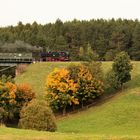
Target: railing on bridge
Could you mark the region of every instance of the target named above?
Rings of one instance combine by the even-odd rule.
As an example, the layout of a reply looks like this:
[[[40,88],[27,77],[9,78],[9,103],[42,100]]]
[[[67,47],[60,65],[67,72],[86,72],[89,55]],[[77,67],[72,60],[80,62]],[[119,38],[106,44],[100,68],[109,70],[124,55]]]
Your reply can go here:
[[[32,58],[32,53],[0,53],[0,63],[32,63],[33,57]]]
[[[16,66],[20,64],[27,63],[32,63],[33,60],[32,53],[0,53],[0,77],[3,75],[9,76],[10,75],[13,77],[15,77],[16,73]]]
[[[16,65],[12,65],[14,66],[7,66],[5,67],[4,65],[2,69],[0,69],[0,77],[3,75],[15,77],[16,75]]]

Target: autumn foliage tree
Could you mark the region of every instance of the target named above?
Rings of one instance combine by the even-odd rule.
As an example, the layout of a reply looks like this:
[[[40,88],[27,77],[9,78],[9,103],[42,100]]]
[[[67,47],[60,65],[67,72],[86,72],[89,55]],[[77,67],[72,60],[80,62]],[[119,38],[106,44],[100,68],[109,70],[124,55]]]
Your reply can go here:
[[[79,102],[77,98],[76,99],[76,94],[78,87],[77,83],[75,83],[73,79],[71,79],[70,75],[68,70],[64,68],[60,69],[56,69],[51,73],[49,75],[46,82],[47,92],[47,96],[50,102],[51,106],[53,106],[54,109],[58,109],[62,108],[63,110],[63,114],[65,114],[66,108],[68,105],[79,104]]]
[[[79,104],[83,107],[84,102],[88,102],[89,99],[93,99],[102,94],[103,92],[103,83],[95,78],[91,73],[87,67],[81,64],[82,65],[73,65],[67,68],[63,68],[54,70],[53,72],[49,74],[47,79],[46,81],[47,99],[49,99],[50,104],[53,108],[58,109],[63,109],[63,114],[67,113],[66,112],[66,107],[69,106],[74,106]]]
[[[31,100],[35,98],[35,93],[29,84],[25,83],[24,83],[17,85],[16,98],[15,97],[16,103],[17,112],[18,116],[21,109],[23,106],[28,104]]]
[[[18,119],[20,110],[21,110],[21,108],[35,97],[35,93],[33,92],[31,87],[27,84],[19,85],[17,85],[11,82],[7,81],[3,82],[5,81],[0,81],[0,108],[2,108],[7,114],[7,120],[9,120]]]
[[[16,104],[16,99],[15,101],[17,88],[16,85],[10,82],[8,82],[4,83],[0,82],[0,107],[2,107],[7,113],[8,111],[8,117],[11,118],[13,117],[14,108]]]
[[[80,64],[82,65],[77,65],[77,66],[75,65],[71,66],[68,68],[70,72],[71,77],[73,77],[73,78],[77,84],[78,86],[78,88],[76,96],[82,107],[83,107],[84,102],[88,102],[89,99],[91,99],[91,100],[95,98],[103,93],[103,82],[99,80],[98,81],[96,77],[94,77],[94,76],[91,72],[87,66]]]

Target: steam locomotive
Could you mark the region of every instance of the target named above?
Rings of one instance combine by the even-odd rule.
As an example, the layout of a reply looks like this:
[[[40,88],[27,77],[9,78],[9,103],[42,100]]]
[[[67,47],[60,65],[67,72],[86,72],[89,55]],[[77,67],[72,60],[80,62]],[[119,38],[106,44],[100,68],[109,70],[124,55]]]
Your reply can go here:
[[[54,52],[48,51],[50,52],[41,52],[40,55],[40,61],[70,61],[70,57],[69,52],[63,52],[65,51],[58,52]]]

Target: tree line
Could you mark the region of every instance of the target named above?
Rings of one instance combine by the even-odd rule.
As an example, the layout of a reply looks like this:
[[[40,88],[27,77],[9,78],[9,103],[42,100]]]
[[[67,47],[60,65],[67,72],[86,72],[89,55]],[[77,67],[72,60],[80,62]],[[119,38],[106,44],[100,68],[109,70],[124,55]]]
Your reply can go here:
[[[62,22],[60,19],[57,19],[55,23],[48,23],[44,25],[38,24],[37,22],[24,24],[20,21],[16,26],[0,27],[0,51],[3,52],[11,51],[11,47],[13,51],[24,52],[29,51],[44,51],[42,50],[50,51],[48,50],[55,51],[69,51],[71,56],[71,60],[81,60],[80,50],[88,50],[88,46],[94,53],[92,53],[99,56],[99,60],[113,60],[116,53],[123,51],[127,52],[132,60],[140,60],[140,23],[138,20],[116,19],[104,20],[106,19],[96,19],[98,20],[93,19],[89,21],[83,20],[82,21],[74,19],[73,21]],[[17,46],[15,50],[13,50],[14,46]]]

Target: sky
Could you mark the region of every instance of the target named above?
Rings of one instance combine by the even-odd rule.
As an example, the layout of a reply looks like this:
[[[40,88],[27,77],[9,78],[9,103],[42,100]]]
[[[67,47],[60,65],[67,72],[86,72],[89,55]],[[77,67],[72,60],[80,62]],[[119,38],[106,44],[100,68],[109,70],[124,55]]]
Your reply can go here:
[[[59,18],[60,19],[64,22],[66,21],[70,21],[74,19],[83,20],[98,19],[102,18],[105,19],[109,19],[113,18],[118,19],[116,18],[129,19],[140,19],[140,0],[0,0],[0,26],[6,26],[13,25],[15,26],[20,21],[25,24],[28,23],[32,23],[35,21],[40,24],[53,23]]]

